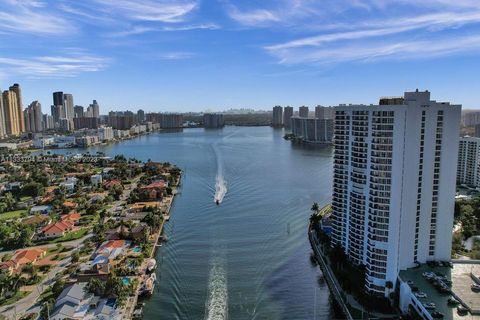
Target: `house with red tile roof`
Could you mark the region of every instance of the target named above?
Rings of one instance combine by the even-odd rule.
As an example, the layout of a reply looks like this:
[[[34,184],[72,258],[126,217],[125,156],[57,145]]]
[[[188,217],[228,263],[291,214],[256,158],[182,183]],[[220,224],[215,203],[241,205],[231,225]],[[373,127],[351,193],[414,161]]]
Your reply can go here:
[[[162,180],[160,180],[151,183],[147,185],[139,187],[139,195],[141,200],[162,200],[164,191],[167,186],[166,182]]]
[[[17,250],[14,255],[10,260],[0,263],[0,269],[6,270],[10,274],[20,272],[25,265],[30,264],[36,264],[46,255],[48,248],[35,248],[31,249]]]
[[[48,239],[60,237],[64,236],[64,235],[73,230],[74,226],[75,225],[71,222],[67,221],[60,221],[55,223],[49,224],[40,230],[41,231],[37,234],[37,238],[42,239]]]
[[[67,207],[68,208],[75,208],[79,205],[75,202],[66,200],[65,202],[64,200],[63,206]]]
[[[103,187],[108,190],[109,189],[115,186],[122,186],[122,184],[120,180],[115,179],[113,180],[109,180],[102,183]]]
[[[81,218],[81,216],[79,213],[75,212],[70,212],[72,213],[66,214],[61,216],[61,221],[66,221],[70,222],[74,224],[78,222]]]

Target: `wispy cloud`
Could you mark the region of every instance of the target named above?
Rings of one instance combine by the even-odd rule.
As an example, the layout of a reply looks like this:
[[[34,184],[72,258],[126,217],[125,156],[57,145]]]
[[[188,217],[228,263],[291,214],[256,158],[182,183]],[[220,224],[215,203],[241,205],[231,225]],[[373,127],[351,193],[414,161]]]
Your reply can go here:
[[[108,0],[95,0],[96,3],[101,6],[103,10],[106,10],[112,14],[117,14],[122,15],[132,20],[157,22],[172,23],[184,21],[186,15],[192,12],[198,5],[197,1],[189,0],[162,0],[158,1],[146,0],[118,0],[114,1]]]
[[[273,11],[265,9],[258,9],[247,11],[240,11],[237,7],[233,5],[228,5],[228,15],[234,20],[244,25],[251,26],[258,26],[271,23],[272,22],[277,22],[281,20],[280,16],[279,16]]]
[[[467,0],[461,1],[455,7],[449,5],[450,10],[444,10],[440,12],[422,13],[413,14],[409,12],[402,16],[375,18],[365,18],[353,21],[349,24],[325,23],[323,32],[317,35],[298,38],[281,43],[264,46],[265,51],[278,58],[279,62],[283,64],[312,63],[335,63],[349,61],[372,61],[388,57],[405,58],[420,58],[426,56],[437,56],[474,50],[478,50],[477,38],[462,30],[465,26],[480,24],[480,3]],[[369,11],[372,6],[390,6],[392,1],[370,0],[365,2],[352,1],[353,6],[367,5]],[[423,5],[431,4],[443,5],[444,0],[427,0]],[[400,0],[403,5],[414,5],[412,0]],[[447,4],[440,8],[446,8]]]
[[[327,64],[356,61],[367,62],[371,62],[389,58],[392,59],[417,59],[437,57],[460,52],[480,52],[480,36],[471,36],[455,37],[444,38],[440,41],[437,39],[412,41],[382,42],[378,43],[372,42],[362,44],[358,44],[339,46],[328,48],[317,48],[311,49],[299,48],[292,50],[280,51],[272,54],[278,57],[281,64]]]
[[[70,54],[72,55],[56,56],[40,56],[29,58],[16,58],[0,56],[0,73],[7,73],[11,75],[22,75],[31,78],[60,78],[76,76],[81,73],[101,71],[107,67],[110,61],[108,59],[91,55],[79,54]]]
[[[160,53],[155,55],[155,58],[159,60],[182,60],[194,58],[195,54],[191,52],[167,52],[165,53]]]
[[[163,31],[180,31],[201,30],[216,30],[221,29],[220,25],[219,25],[215,23],[203,23],[201,24],[181,25],[175,26],[169,25],[171,26],[166,26],[161,29]]]
[[[75,28],[72,26],[61,16],[48,11],[45,5],[42,1],[36,1],[28,0],[24,1],[4,0],[0,0],[0,4],[2,7],[0,11],[0,30],[4,33],[21,33],[41,35],[57,35],[71,33],[75,32]]]

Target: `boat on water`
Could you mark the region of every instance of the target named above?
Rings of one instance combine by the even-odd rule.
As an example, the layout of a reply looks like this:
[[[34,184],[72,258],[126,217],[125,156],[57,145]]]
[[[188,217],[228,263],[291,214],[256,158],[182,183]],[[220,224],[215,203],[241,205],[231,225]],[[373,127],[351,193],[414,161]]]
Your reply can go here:
[[[147,262],[147,272],[150,273],[154,270],[155,270],[155,269],[157,265],[156,260],[154,258],[150,258]]]
[[[156,281],[156,277],[155,273],[153,273],[146,279],[140,291],[140,295],[143,296],[152,296]]]
[[[215,202],[216,202],[216,205],[219,205],[220,203],[221,202],[217,199]]]

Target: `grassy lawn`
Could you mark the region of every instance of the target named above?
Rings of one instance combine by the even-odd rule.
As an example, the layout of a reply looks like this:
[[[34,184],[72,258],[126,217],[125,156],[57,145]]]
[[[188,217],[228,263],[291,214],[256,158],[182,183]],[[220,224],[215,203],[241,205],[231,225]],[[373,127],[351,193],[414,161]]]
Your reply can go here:
[[[33,198],[30,196],[22,196],[21,198],[20,196],[20,201],[25,201],[30,200]]]
[[[88,234],[89,230],[88,228],[84,228],[73,232],[71,232],[62,237],[43,241],[37,242],[36,241],[35,245],[39,245],[56,243],[60,243],[62,242],[75,240],[83,237]]]
[[[17,291],[13,296],[7,299],[4,299],[0,300],[0,306],[9,305],[14,303],[28,295],[31,292],[21,291]]]
[[[71,232],[60,238],[54,239],[55,240],[51,242],[54,243],[69,241],[74,240],[81,238],[86,235],[89,231],[89,229],[88,228],[84,228],[73,232]]]
[[[21,217],[22,215],[27,213],[27,210],[15,210],[17,211],[13,211],[5,212],[0,214],[0,221],[10,220],[11,219],[15,219]]]

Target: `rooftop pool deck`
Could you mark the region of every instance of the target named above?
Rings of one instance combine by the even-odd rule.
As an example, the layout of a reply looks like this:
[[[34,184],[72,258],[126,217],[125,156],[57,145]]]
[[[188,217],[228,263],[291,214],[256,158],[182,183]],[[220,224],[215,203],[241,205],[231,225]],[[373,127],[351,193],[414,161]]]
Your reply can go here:
[[[441,312],[444,316],[442,319],[448,320],[453,319],[465,320],[480,319],[480,313],[477,315],[468,314],[463,316],[457,313],[457,306],[449,305],[448,300],[452,295],[448,293],[442,293],[437,290],[434,285],[422,274],[426,272],[432,272],[438,275],[445,276],[450,282],[452,280],[451,291],[467,305],[470,309],[480,311],[480,292],[472,291],[471,286],[474,282],[470,275],[471,271],[475,275],[480,276],[480,264],[472,264],[454,263],[453,268],[442,266],[431,267],[427,265],[423,265],[419,267],[406,270],[400,272],[400,279],[406,282],[413,281],[409,284],[411,288],[418,287],[418,292],[422,292],[428,295],[424,298],[416,298],[423,304],[434,302],[437,308],[429,310],[432,314],[435,310]]]

